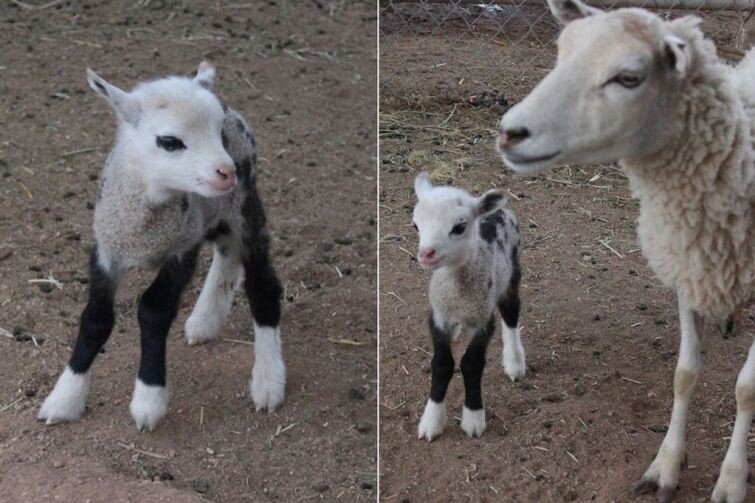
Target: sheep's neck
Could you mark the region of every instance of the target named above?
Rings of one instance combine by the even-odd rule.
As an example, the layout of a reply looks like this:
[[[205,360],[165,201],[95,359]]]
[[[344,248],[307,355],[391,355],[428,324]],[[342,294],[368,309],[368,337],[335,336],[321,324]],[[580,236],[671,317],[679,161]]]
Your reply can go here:
[[[733,190],[738,192],[751,183],[743,169],[743,162],[737,162],[737,158],[744,157],[744,149],[749,148],[750,125],[741,110],[738,99],[731,84],[726,78],[728,71],[722,68],[716,70],[709,68],[695,76],[691,76],[681,94],[676,116],[683,125],[677,139],[658,152],[634,159],[623,159],[621,163],[628,175],[633,193],[643,201],[662,194],[683,196],[689,205],[700,204],[705,193]]]

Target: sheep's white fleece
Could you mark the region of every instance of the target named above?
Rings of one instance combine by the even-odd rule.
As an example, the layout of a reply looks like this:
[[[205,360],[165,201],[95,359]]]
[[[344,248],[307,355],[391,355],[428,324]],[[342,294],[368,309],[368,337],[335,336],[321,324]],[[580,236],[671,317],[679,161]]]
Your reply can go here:
[[[699,19],[687,17],[672,22],[672,27],[679,38],[688,42],[691,59],[687,76],[682,87],[677,114],[680,138],[661,152],[641,158],[623,160],[622,164],[629,178],[633,195],[640,200],[638,231],[640,245],[651,267],[663,283],[675,289],[683,304],[705,316],[726,317],[752,298],[755,273],[755,161],[753,151],[755,132],[755,54],[751,51],[736,69],[718,60],[714,45],[705,39],[697,26]]]

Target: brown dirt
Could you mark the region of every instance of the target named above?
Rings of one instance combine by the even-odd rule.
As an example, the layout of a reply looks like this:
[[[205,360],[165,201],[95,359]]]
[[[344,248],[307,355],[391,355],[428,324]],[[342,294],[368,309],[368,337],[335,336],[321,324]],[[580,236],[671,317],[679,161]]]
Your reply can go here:
[[[625,177],[613,166],[564,168],[536,177],[514,177],[493,154],[493,141],[500,111],[464,104],[464,97],[497,88],[512,104],[521,99],[539,77],[531,61],[552,62],[553,48],[546,46],[518,61],[512,52],[510,66],[499,68],[493,85],[476,79],[466,63],[475,59],[478,45],[450,28],[433,36],[411,37],[405,31],[382,35],[381,53],[380,274],[380,499],[393,502],[455,501],[555,502],[560,501],[629,501],[629,489],[652,461],[669,422],[679,329],[674,295],[657,282],[637,247],[634,223],[638,210],[629,193]],[[523,381],[513,384],[502,372],[500,337],[491,343],[482,387],[489,425],[481,439],[468,439],[458,426],[463,398],[462,377],[456,372],[448,391],[449,425],[443,435],[432,443],[417,440],[416,428],[429,392],[432,345],[426,328],[428,279],[413,259],[417,244],[411,220],[413,178],[419,170],[429,170],[477,193],[498,186],[514,194],[508,199],[520,221],[523,237],[523,338],[529,369]],[[708,502],[726,448],[735,416],[734,383],[754,333],[753,311],[749,311],[739,336],[725,340],[712,322],[706,326],[705,369],[692,406],[688,426],[689,467],[682,475],[676,502]],[[423,55],[444,54],[445,68],[430,69]],[[457,366],[467,341],[454,345]],[[608,241],[624,258],[619,258],[597,240]],[[635,501],[656,501],[649,496]]]
[[[376,480],[375,179],[374,172],[376,55],[374,49],[376,21],[372,2],[183,2],[154,0],[137,2],[63,2],[44,10],[25,10],[5,1],[0,9],[0,131],[0,327],[19,336],[0,338],[0,501],[93,500],[225,501],[374,500]],[[35,420],[36,411],[68,359],[86,294],[87,250],[92,246],[91,207],[97,192],[97,177],[114,135],[114,121],[108,108],[85,84],[84,70],[88,65],[116,84],[129,87],[146,78],[193,71],[201,59],[210,58],[218,67],[217,92],[255,126],[261,157],[260,189],[272,224],[274,259],[286,290],[282,330],[288,373],[287,400],[277,412],[255,413],[247,394],[252,347],[222,340],[190,348],[181,340],[181,328],[201,285],[209,254],[185,298],[168,343],[168,374],[173,393],[168,417],[152,434],[138,434],[127,411],[139,352],[135,304],[150,275],[135,275],[118,295],[116,331],[95,364],[88,409],[80,422],[47,427]],[[247,301],[240,295],[223,337],[250,341],[250,320]],[[28,282],[50,274],[63,283],[62,290]],[[327,339],[352,339],[361,345],[336,344]]]

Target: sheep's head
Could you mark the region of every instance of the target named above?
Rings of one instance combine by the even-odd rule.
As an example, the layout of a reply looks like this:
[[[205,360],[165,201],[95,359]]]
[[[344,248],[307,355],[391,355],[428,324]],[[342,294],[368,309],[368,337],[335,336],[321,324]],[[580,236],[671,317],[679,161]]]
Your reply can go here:
[[[495,190],[489,191],[480,197],[475,197],[463,190],[452,187],[434,187],[426,173],[422,173],[415,180],[414,186],[418,201],[413,212],[413,223],[419,235],[418,263],[426,270],[434,270],[444,266],[456,267],[467,262],[477,249],[479,236],[478,219],[505,206],[505,198],[502,192]]]
[[[235,165],[223,146],[222,135],[224,112],[221,103],[210,90],[215,71],[209,63],[203,62],[194,78],[170,77],[139,84],[129,93],[107,82],[91,70],[87,70],[88,82],[91,88],[105,99],[115,111],[119,127],[118,141],[134,162],[129,163],[131,168],[137,169],[145,181],[149,192],[164,197],[176,192],[192,192],[208,197],[225,195],[232,191],[236,183]]]
[[[680,121],[677,117],[679,90],[689,73],[693,62],[688,37],[699,34],[696,18],[683,18],[668,22],[643,9],[622,9],[607,13],[590,7],[577,0],[548,0],[552,12],[559,21],[566,25],[558,39],[558,56],[556,66],[525,99],[502,116],[496,148],[509,168],[522,173],[533,173],[561,164],[599,163],[654,154],[680,134]]]

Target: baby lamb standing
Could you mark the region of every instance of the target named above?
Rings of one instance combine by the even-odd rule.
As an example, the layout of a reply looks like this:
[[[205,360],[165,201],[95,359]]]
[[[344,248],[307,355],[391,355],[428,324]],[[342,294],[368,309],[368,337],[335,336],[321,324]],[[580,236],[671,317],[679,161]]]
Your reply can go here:
[[[89,388],[91,364],[111,333],[114,323],[114,298],[118,284],[128,270],[138,267],[159,270],[155,279],[139,300],[138,319],[141,331],[141,359],[130,409],[139,430],[152,430],[167,412],[168,400],[165,365],[166,337],[178,310],[180,297],[194,272],[198,251],[204,240],[214,241],[214,255],[210,271],[194,310],[186,323],[185,332],[189,345],[215,338],[231,308],[235,285],[243,278],[254,321],[255,357],[249,393],[258,410],[276,408],[284,399],[285,374],[279,329],[281,286],[268,256],[269,240],[263,208],[256,189],[256,149],[251,130],[238,113],[223,106],[210,89],[216,70],[204,61],[194,78],[171,77],[144,83],[127,93],[87,70],[89,86],[106,100],[114,110],[118,124],[117,139],[104,167],[101,188],[94,216],[95,247],[90,258],[89,301],[81,316],[79,333],[71,359],[38,413],[48,424],[79,419],[83,413]]]
[[[418,437],[431,441],[443,432],[446,422],[445,395],[454,370],[454,362],[450,345],[456,331],[467,331],[472,337],[460,364],[465,386],[465,399],[460,427],[470,436],[480,436],[486,428],[485,414],[482,402],[481,385],[486,349],[495,326],[494,314],[497,305],[503,320],[503,370],[513,381],[525,375],[525,354],[521,342],[518,321],[520,307],[519,286],[521,275],[518,254],[520,239],[515,215],[505,206],[505,197],[500,191],[492,190],[477,198],[463,190],[452,187],[433,187],[427,173],[422,173],[415,179],[415,190],[418,200],[413,213],[414,224],[419,233],[418,261],[424,269],[433,271],[429,291],[431,310],[429,325],[434,347],[430,396],[418,427]]]

